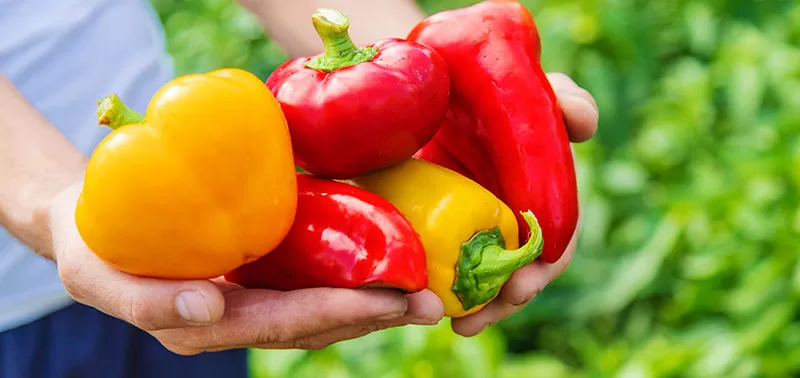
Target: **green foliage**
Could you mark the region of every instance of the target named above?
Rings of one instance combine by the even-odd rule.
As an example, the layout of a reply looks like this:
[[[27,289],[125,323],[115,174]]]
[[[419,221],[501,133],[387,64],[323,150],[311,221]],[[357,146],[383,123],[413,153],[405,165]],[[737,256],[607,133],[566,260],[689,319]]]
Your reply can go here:
[[[446,377],[480,378],[492,376],[499,368],[504,359],[506,352],[501,334],[494,330],[471,339],[464,339],[452,333],[446,321],[437,326],[428,328],[418,327],[395,328],[369,335],[360,339],[339,343],[320,351],[297,351],[283,352],[252,350],[251,367],[255,377],[268,378],[299,377],[363,377],[386,378],[418,377],[423,378]]]
[[[174,61],[176,74],[201,73],[224,67],[235,67],[247,70],[264,80],[274,69],[288,58],[278,45],[272,42],[264,33],[264,29],[253,15],[230,0],[150,0],[163,22],[169,49]]]
[[[595,96],[601,110],[600,130],[593,141],[576,146],[582,203],[582,232],[578,252],[570,268],[524,310],[472,340],[453,336],[446,321],[435,327],[408,327],[380,332],[319,351],[253,351],[252,367],[255,377],[549,377],[786,377],[800,375],[800,258],[800,209],[797,196],[800,172],[800,3],[788,0],[748,1],[523,0],[535,16],[543,41],[542,63],[547,70],[566,72]],[[153,0],[166,25],[170,49],[180,74],[226,66],[243,67],[264,78],[287,57],[265,37],[255,19],[226,0],[185,1]],[[428,13],[472,4],[477,1],[419,0]]]

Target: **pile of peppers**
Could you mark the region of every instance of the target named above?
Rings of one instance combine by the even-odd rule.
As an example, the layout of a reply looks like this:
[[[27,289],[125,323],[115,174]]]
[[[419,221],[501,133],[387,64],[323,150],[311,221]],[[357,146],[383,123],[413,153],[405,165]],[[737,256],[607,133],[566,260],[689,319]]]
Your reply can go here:
[[[325,45],[324,53],[285,61],[263,83],[240,71],[183,77],[168,84],[154,97],[145,116],[136,114],[114,97],[100,102],[100,123],[115,128],[92,156],[76,217],[80,234],[97,256],[117,268],[133,274],[164,278],[201,279],[221,276],[244,287],[286,291],[311,287],[386,288],[412,293],[428,288],[443,300],[446,316],[461,317],[478,311],[497,296],[514,271],[537,260],[552,264],[560,259],[576,229],[578,213],[577,190],[572,157],[561,109],[540,65],[540,41],[532,15],[516,0],[486,0],[471,6],[437,13],[416,24],[406,38],[390,38],[357,47],[348,35],[349,18],[336,10],[318,9],[311,22]],[[165,162],[160,174],[151,174],[158,162]],[[224,81],[232,75],[239,78],[236,86]]]

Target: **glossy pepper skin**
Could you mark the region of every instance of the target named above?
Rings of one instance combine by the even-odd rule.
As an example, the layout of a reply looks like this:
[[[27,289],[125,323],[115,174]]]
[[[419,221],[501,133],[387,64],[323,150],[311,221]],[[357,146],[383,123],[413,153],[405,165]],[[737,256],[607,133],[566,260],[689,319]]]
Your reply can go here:
[[[578,214],[577,185],[572,153],[561,110],[540,62],[540,40],[532,15],[518,1],[488,0],[463,8],[441,12],[425,19],[412,29],[407,39],[433,47],[447,62],[452,84],[448,113],[434,139],[420,150],[415,156],[453,169],[473,179],[491,191],[517,212],[531,210],[540,222],[545,242],[542,260],[551,264],[559,260],[569,243],[577,226]],[[521,241],[527,237],[528,229],[518,212]]]
[[[99,123],[114,129],[96,148],[89,161],[75,214],[78,231],[89,248],[107,264],[133,275],[175,279],[204,279],[217,277],[274,249],[289,231],[296,209],[296,179],[289,134],[278,103],[256,76],[238,69],[224,69],[205,74],[195,74],[179,77],[164,85],[153,97],[144,116],[128,109],[115,94],[100,100],[98,111]]]
[[[446,317],[461,317],[474,313],[482,308],[495,297],[514,271],[530,263],[540,255],[542,248],[542,238],[534,215],[526,211],[524,218],[533,233],[527,244],[520,247],[518,241],[518,225],[513,211],[491,193],[473,181],[451,170],[423,160],[413,158],[394,166],[372,172],[349,181],[354,185],[379,195],[395,205],[411,223],[420,236],[426,252],[428,279],[428,288],[440,297],[444,305]]]
[[[240,267],[224,276],[227,280],[249,288],[259,288],[288,291],[298,289],[318,287],[355,288],[370,287],[381,287],[397,289],[406,292],[415,292],[425,289],[428,283],[425,255],[422,243],[407,219],[388,201],[372,193],[341,182],[319,178],[305,173],[298,173],[298,207],[294,223],[290,231],[278,248],[260,259]]]
[[[355,47],[348,34],[349,22],[346,16],[336,11],[324,9],[312,16],[313,23],[325,45],[325,52],[319,55],[293,59],[278,67],[267,79],[266,84],[278,99],[287,118],[292,138],[296,162],[303,170],[318,176],[335,179],[348,179],[372,170],[398,163],[409,158],[433,137],[445,114],[449,97],[450,83],[445,61],[433,50],[422,45],[395,38],[386,39],[361,47]]]

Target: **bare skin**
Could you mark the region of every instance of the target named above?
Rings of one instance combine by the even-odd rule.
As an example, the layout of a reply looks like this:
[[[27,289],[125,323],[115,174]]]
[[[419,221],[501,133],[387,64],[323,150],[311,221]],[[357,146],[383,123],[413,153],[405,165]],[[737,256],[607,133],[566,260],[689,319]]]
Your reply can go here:
[[[0,224],[34,251],[57,264],[60,277],[71,296],[77,301],[93,307],[147,331],[173,352],[188,355],[209,351],[246,347],[318,349],[339,341],[356,338],[381,329],[412,324],[436,324],[443,316],[442,304],[430,290],[408,295],[386,290],[311,289],[286,292],[245,289],[221,280],[169,281],[131,276],[108,267],[90,251],[79,237],[73,215],[87,159],[26,101],[10,82],[0,76]],[[568,266],[575,248],[575,240],[558,264],[550,265],[535,263],[516,272],[498,298],[478,313],[452,322],[453,329],[459,334],[471,336],[520,309]],[[591,95],[562,74],[549,74],[563,109],[572,142],[589,140],[597,128],[597,107]],[[357,42],[401,35],[423,16],[411,2],[393,0],[381,2],[380,17],[364,17],[360,22],[372,20],[354,35]],[[304,21],[316,6],[336,7],[352,14],[348,8],[372,11],[372,2],[359,0],[279,2],[286,8],[284,16],[296,14]],[[280,3],[276,0],[250,0],[247,5],[267,24],[280,28],[270,21],[276,14],[268,11]],[[281,36],[284,44],[314,39],[289,27]],[[295,55],[305,55],[317,51],[312,43],[297,42]],[[387,8],[399,6],[397,13]]]
[[[404,0],[294,0],[290,1],[280,0],[239,0],[240,4],[254,13],[264,27],[267,33],[274,40],[292,57],[311,55],[323,51],[323,45],[311,23],[311,16],[317,8],[331,8],[345,13],[351,20],[349,32],[355,44],[364,44],[388,37],[404,37],[416,23],[423,19],[424,14],[414,1]]]

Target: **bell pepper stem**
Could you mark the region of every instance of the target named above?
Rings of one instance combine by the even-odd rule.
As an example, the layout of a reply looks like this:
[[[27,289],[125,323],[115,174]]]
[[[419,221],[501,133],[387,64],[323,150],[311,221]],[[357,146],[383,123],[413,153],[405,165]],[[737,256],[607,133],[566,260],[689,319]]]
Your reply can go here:
[[[117,95],[112,94],[98,101],[98,107],[97,111],[98,121],[99,125],[104,125],[114,130],[126,125],[133,124],[139,124],[144,122],[144,116],[125,105]]]
[[[349,18],[344,13],[330,9],[319,9],[312,17],[312,23],[324,44],[325,52],[316,56],[305,63],[305,67],[325,72],[331,72],[338,69],[358,64],[372,60],[378,52],[377,48],[373,47],[358,48],[351,39],[348,31],[350,24]]]
[[[531,229],[531,236],[526,244],[515,250],[505,250],[505,241],[499,229],[484,230],[477,233],[468,241],[462,245],[461,252],[456,269],[456,277],[452,289],[461,301],[465,310],[469,310],[474,307],[485,303],[493,299],[516,270],[533,262],[543,252],[543,238],[537,220],[532,212],[528,211],[521,214]]]

